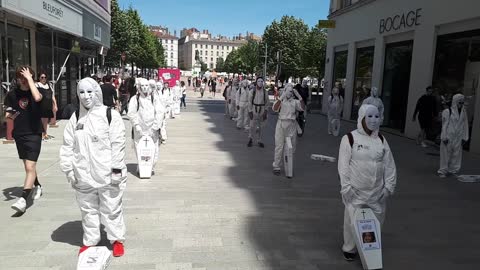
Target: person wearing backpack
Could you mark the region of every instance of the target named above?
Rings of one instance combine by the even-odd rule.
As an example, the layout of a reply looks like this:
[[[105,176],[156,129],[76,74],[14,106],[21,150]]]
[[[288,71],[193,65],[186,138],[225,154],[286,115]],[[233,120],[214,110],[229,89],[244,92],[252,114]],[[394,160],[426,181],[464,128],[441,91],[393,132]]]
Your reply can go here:
[[[340,120],[341,114],[343,110],[343,106],[344,102],[343,98],[339,95],[339,90],[336,86],[332,90],[332,94],[329,96],[328,101],[328,134],[331,135],[337,136],[339,135],[340,125]]]
[[[249,87],[248,82],[247,80],[243,80],[240,84],[239,90],[237,91],[236,96],[236,102],[238,114],[237,125],[237,129],[243,129],[248,130],[249,126],[248,105],[248,99],[250,90]]]
[[[264,81],[262,77],[257,77],[255,85],[257,87],[252,91],[250,92],[249,97],[248,107],[250,122],[249,140],[247,146],[252,147],[254,139],[256,141],[259,147],[264,148],[265,146],[262,140],[263,135],[262,130],[267,120],[269,101],[269,97],[267,92],[264,88]]]
[[[450,175],[455,175],[460,171],[462,159],[463,145],[466,144],[469,139],[469,129],[467,113],[464,107],[465,97],[461,94],[455,94],[452,99],[452,106],[442,111],[442,125],[440,151],[440,167],[437,173],[438,173],[439,177],[444,178]]]
[[[64,142],[60,150],[60,168],[67,175],[67,180],[75,191],[76,198],[82,215],[83,239],[83,246],[79,249],[79,254],[92,246],[96,246],[101,240],[101,225],[104,225],[108,240],[113,244],[113,256],[118,257],[124,255],[124,246],[126,227],[124,222],[122,201],[127,179],[127,168],[125,162],[126,150],[125,126],[119,112],[103,104],[102,90],[97,82],[91,78],[86,78],[79,81],[77,88],[77,95],[80,101],[79,108],[71,117],[64,130]]]
[[[387,199],[394,193],[397,180],[396,167],[394,159],[388,143],[384,137],[379,133],[379,129],[381,122],[381,117],[377,107],[372,105],[367,104],[361,106],[358,113],[357,129],[349,133],[342,138],[339,151],[338,166],[338,170],[341,187],[341,194],[343,202],[345,206],[343,230],[344,243],[342,249],[344,257],[347,261],[351,261],[355,259],[357,252],[355,241],[355,230],[353,226],[355,210],[364,206],[369,207],[374,213],[381,225],[383,224],[385,216]]]
[[[128,116],[131,122],[133,130],[133,136],[135,152],[142,136],[150,136],[153,140],[155,147],[155,153],[153,161],[153,169],[158,160],[159,148],[158,149],[159,130],[163,121],[163,114],[159,110],[159,106],[157,106],[158,99],[156,99],[148,80],[143,78],[139,78],[137,86],[138,94],[131,98],[129,105],[129,109]]]

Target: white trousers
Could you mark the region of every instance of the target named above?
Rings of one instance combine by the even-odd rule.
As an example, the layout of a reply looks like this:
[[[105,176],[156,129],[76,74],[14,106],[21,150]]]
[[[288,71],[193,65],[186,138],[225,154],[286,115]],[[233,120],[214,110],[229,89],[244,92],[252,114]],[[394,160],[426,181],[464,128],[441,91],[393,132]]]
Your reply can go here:
[[[453,140],[450,140],[446,146],[442,141],[440,147],[440,167],[438,171],[439,174],[445,174],[450,173],[454,174],[459,172],[461,167],[463,150],[461,140],[457,139]]]
[[[123,194],[127,183],[123,183],[117,186],[115,185],[109,185],[102,188],[76,189],[76,197],[82,216],[83,238],[83,245],[88,246],[95,246],[100,242],[101,238],[100,225],[104,224],[108,239],[113,243],[115,241],[124,242],[125,240],[126,227],[124,222],[122,202]]]
[[[293,153],[295,153],[296,148],[297,128],[297,124],[296,120],[278,120],[277,123],[275,133],[275,146],[274,155],[273,170],[279,170],[282,164],[283,160],[283,153],[285,142],[286,137],[291,137],[291,140],[293,148]]]
[[[354,227],[354,216],[356,207],[361,209],[362,203],[345,203],[344,218],[343,231],[344,243],[342,249],[344,252],[355,253],[357,252],[355,239],[356,235]],[[381,226],[383,225],[385,219],[386,207],[386,199],[382,198],[379,202],[372,204],[363,204],[372,209],[372,210],[376,217],[379,221]]]
[[[162,123],[162,125],[160,131],[160,136],[162,140],[166,140],[168,139],[167,132],[167,120],[168,116],[166,112],[163,120]]]
[[[264,127],[266,120],[264,122],[263,117],[263,111],[262,109],[260,114],[253,112],[253,118],[250,122],[249,139],[251,139],[255,142],[259,143],[262,142],[263,135],[262,131]]]
[[[250,118],[249,120],[248,110],[248,106],[244,105],[245,106],[240,106],[240,108],[238,111],[237,127],[240,128],[246,128],[249,126]]]
[[[236,102],[235,100],[231,100],[231,103],[229,105],[229,113],[230,117],[235,118],[237,118],[238,114],[236,107]]]
[[[338,117],[336,116],[328,115],[328,134],[333,134],[335,133],[334,130],[335,129],[333,124],[332,123],[333,119],[334,120],[341,120],[340,119],[339,115]],[[338,124],[338,129],[340,129],[340,124],[341,122],[339,121]],[[337,134],[336,136],[338,136]]]

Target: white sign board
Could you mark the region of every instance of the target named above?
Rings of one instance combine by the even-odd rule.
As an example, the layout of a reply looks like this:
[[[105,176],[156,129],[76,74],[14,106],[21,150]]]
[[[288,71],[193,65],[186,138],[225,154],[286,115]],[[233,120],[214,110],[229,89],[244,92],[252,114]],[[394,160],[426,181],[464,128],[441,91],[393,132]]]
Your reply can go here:
[[[82,37],[83,33],[82,11],[71,6],[67,6],[65,2],[61,2],[53,0],[2,0],[2,7],[9,11],[51,27],[77,36]]]
[[[381,269],[383,268],[381,244],[381,233],[380,224],[373,211],[369,208],[360,208],[355,210],[353,225],[355,229],[356,237],[356,243],[364,269]]]
[[[110,262],[112,256],[110,250],[104,246],[99,247],[90,247],[79,255],[77,266],[77,270],[103,270],[107,268]]]
[[[152,171],[153,167],[153,161],[156,149],[154,143],[153,139],[149,136],[142,136],[137,146],[137,152],[138,164],[139,174],[140,178],[151,178]]]
[[[287,178],[292,178],[293,176],[293,147],[291,139],[291,137],[287,137],[285,138],[284,151],[283,150],[284,158],[284,164],[285,174]]]

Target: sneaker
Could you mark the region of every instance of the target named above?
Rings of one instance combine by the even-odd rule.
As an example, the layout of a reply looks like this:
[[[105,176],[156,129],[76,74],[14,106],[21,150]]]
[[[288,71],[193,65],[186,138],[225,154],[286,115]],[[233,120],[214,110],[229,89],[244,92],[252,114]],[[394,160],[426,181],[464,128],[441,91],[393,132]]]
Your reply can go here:
[[[166,140],[162,140],[161,143],[162,144],[166,144],[167,143]]]
[[[258,145],[260,148],[264,148],[266,146],[261,142],[259,142]]]
[[[82,246],[79,250],[78,256],[79,255],[90,247],[91,246]]]
[[[18,212],[20,212],[24,213],[26,210],[26,205],[27,207],[26,200],[22,197],[21,197],[10,207]]]
[[[279,176],[281,174],[281,170],[279,169],[273,169],[273,173],[274,175]]]
[[[250,139],[247,145],[247,147],[252,147],[253,143],[252,139]]]
[[[438,176],[441,178],[446,178],[447,177],[446,174],[440,173],[438,173]]]
[[[344,259],[347,261],[354,261],[356,257],[356,253],[343,252]]]
[[[116,257],[120,257],[124,255],[124,247],[123,243],[116,241],[113,244],[113,256]]]
[[[32,194],[32,198],[35,200],[39,199],[42,196],[43,192],[42,188],[41,186],[37,186],[33,189]]]
[[[426,148],[429,146],[424,142],[421,142],[421,147]]]

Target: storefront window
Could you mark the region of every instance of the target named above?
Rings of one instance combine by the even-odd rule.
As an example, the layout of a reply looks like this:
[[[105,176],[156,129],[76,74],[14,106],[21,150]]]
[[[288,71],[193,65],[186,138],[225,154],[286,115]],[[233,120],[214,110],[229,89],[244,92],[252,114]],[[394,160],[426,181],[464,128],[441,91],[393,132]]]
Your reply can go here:
[[[370,91],[372,80],[372,73],[374,57],[374,47],[369,47],[365,48],[361,48],[357,49],[356,67],[355,74],[355,81],[353,94],[351,119],[355,121],[358,117],[358,111],[364,99],[368,97]]]
[[[334,62],[333,83],[332,88],[335,87],[339,88],[339,92],[342,97],[344,97],[344,91],[345,93],[344,87],[346,84],[347,62],[348,55],[348,51],[339,51],[341,52],[336,52],[334,58]]]
[[[454,94],[461,93],[466,96],[465,105],[468,115],[470,131],[471,133],[476,101],[479,96],[477,92],[480,87],[480,29],[478,30],[465,32],[446,35],[438,37],[433,80],[432,84],[437,91],[439,96],[439,101],[442,101],[443,108],[447,107]],[[465,146],[468,150],[469,145]]]
[[[403,132],[405,127],[410,79],[410,75],[412,59],[413,41],[406,41],[406,42],[387,44],[385,52],[385,60],[382,91],[381,92],[384,105],[384,118],[383,125]]]
[[[23,28],[9,24],[8,23],[7,30],[7,39],[5,39],[5,30],[4,23],[0,23],[1,47],[2,45],[1,51],[2,75],[2,82],[6,81],[5,62],[7,59],[7,50],[8,52],[9,68],[9,79],[11,83],[15,77],[15,71],[17,66],[24,65],[30,65],[31,61],[30,48],[30,33],[28,29]],[[8,44],[8,51],[7,49]]]

